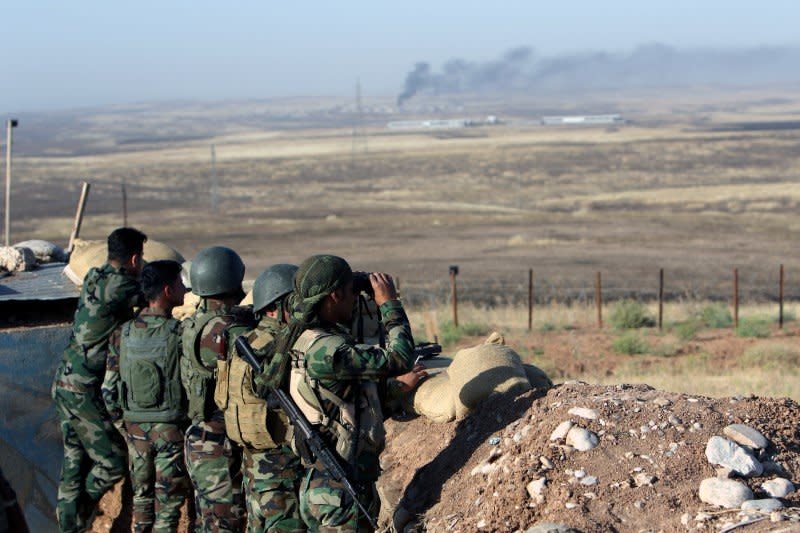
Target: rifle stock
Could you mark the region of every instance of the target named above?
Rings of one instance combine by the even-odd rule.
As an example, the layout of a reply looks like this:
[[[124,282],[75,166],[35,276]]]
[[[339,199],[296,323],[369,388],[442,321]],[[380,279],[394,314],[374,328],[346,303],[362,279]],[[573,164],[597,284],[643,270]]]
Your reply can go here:
[[[271,392],[296,430],[314,455],[323,465],[327,471],[337,482],[341,483],[363,513],[373,529],[377,529],[377,522],[369,513],[366,508],[360,501],[357,494],[344,469],[335,454],[331,451],[318,432],[310,423],[289,394],[279,388],[272,388]],[[256,372],[261,373],[262,367],[248,342],[243,336],[239,336],[235,342],[236,351]]]

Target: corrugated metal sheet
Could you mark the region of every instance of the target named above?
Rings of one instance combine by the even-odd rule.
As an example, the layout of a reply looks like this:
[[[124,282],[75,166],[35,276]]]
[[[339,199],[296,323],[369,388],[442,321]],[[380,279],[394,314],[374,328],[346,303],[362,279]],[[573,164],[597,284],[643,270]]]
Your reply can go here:
[[[0,301],[60,300],[79,297],[81,291],[62,272],[66,265],[62,262],[43,265],[31,272],[20,272],[0,279]]]

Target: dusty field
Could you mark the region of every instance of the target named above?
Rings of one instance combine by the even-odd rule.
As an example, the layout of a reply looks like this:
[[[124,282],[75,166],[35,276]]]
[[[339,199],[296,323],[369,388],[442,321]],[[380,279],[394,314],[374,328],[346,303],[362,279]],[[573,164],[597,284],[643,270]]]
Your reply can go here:
[[[62,132],[34,144],[15,159],[12,239],[43,238],[63,243],[68,236],[81,179],[93,182],[82,236],[99,239],[122,222],[120,184],[127,182],[130,222],[189,255],[212,243],[230,244],[245,257],[252,277],[273,261],[298,261],[312,252],[332,251],[346,256],[359,269],[385,269],[402,277],[408,299],[422,298],[428,289],[439,299],[446,294],[447,265],[459,264],[464,297],[480,301],[518,301],[526,292],[527,268],[535,268],[538,300],[581,298],[593,293],[594,271],[603,271],[607,296],[655,294],[658,268],[666,268],[668,296],[728,296],[732,267],[740,268],[742,292],[750,298],[774,298],[779,263],[787,265],[787,294],[799,297],[797,243],[800,163],[798,131],[709,131],[712,127],[739,121],[798,119],[800,102],[791,91],[717,93],[699,91],[689,94],[600,95],[580,102],[475,101],[438,116],[481,116],[496,111],[507,125],[445,132],[393,132],[381,127],[387,120],[409,117],[374,112],[367,116],[367,152],[352,153],[351,113],[319,102],[305,118],[279,119],[276,104],[163,109],[112,109],[88,113],[77,125],[65,119]],[[545,113],[594,112],[621,111],[632,123],[618,128],[543,128],[530,119]],[[210,212],[210,143],[215,145],[221,196],[219,213]],[[290,102],[286,108],[297,113],[309,102]],[[422,107],[416,116],[438,115]]]

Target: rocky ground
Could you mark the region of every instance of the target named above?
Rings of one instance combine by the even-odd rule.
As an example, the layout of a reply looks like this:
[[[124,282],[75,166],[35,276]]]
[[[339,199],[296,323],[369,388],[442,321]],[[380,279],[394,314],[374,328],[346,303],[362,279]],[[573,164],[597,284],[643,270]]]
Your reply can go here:
[[[544,396],[531,392],[519,397],[490,399],[464,421],[440,425],[421,419],[389,422],[389,444],[383,459],[385,471],[380,484],[383,497],[405,508],[393,518],[398,525],[408,520],[407,530],[450,531],[551,531],[541,524],[561,524],[564,532],[570,527],[580,531],[719,531],[738,523],[743,531],[800,531],[800,495],[780,477],[796,484],[800,470],[800,406],[792,400],[750,397],[717,399],[660,392],[644,385],[595,386],[574,382],[555,387]],[[767,443],[753,442],[761,433]],[[770,498],[770,502],[742,503]],[[782,495],[774,500],[769,493]],[[384,524],[392,520],[385,514]]]

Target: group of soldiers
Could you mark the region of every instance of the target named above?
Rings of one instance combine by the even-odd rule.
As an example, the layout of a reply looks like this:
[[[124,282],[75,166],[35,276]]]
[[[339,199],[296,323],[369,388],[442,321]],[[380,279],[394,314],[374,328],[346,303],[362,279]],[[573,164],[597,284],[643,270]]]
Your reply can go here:
[[[271,265],[253,283],[253,308],[241,306],[245,265],[237,253],[224,246],[205,248],[191,262],[187,283],[200,299],[194,314],[181,322],[172,317],[174,308],[183,304],[187,286],[184,266],[174,261],[143,262],[144,233],[132,228],[120,228],[109,234],[107,263],[86,273],[68,345],[51,388],[63,435],[64,457],[58,494],[57,514],[61,532],[83,531],[90,526],[101,497],[129,472],[133,491],[133,526],[135,531],[176,531],[184,499],[193,492],[194,529],[202,531],[370,531],[381,505],[374,485],[380,472],[378,457],[384,445],[383,420],[427,374],[414,359],[414,342],[409,323],[390,276],[381,273],[355,274],[344,259],[331,255],[313,255],[298,265]],[[345,471],[355,497],[309,448],[273,397],[275,389],[285,390],[317,431]],[[354,307],[361,289],[371,292],[385,330],[385,347],[357,343],[350,330]],[[256,371],[235,353],[234,340],[244,338],[261,361],[262,371]]]

